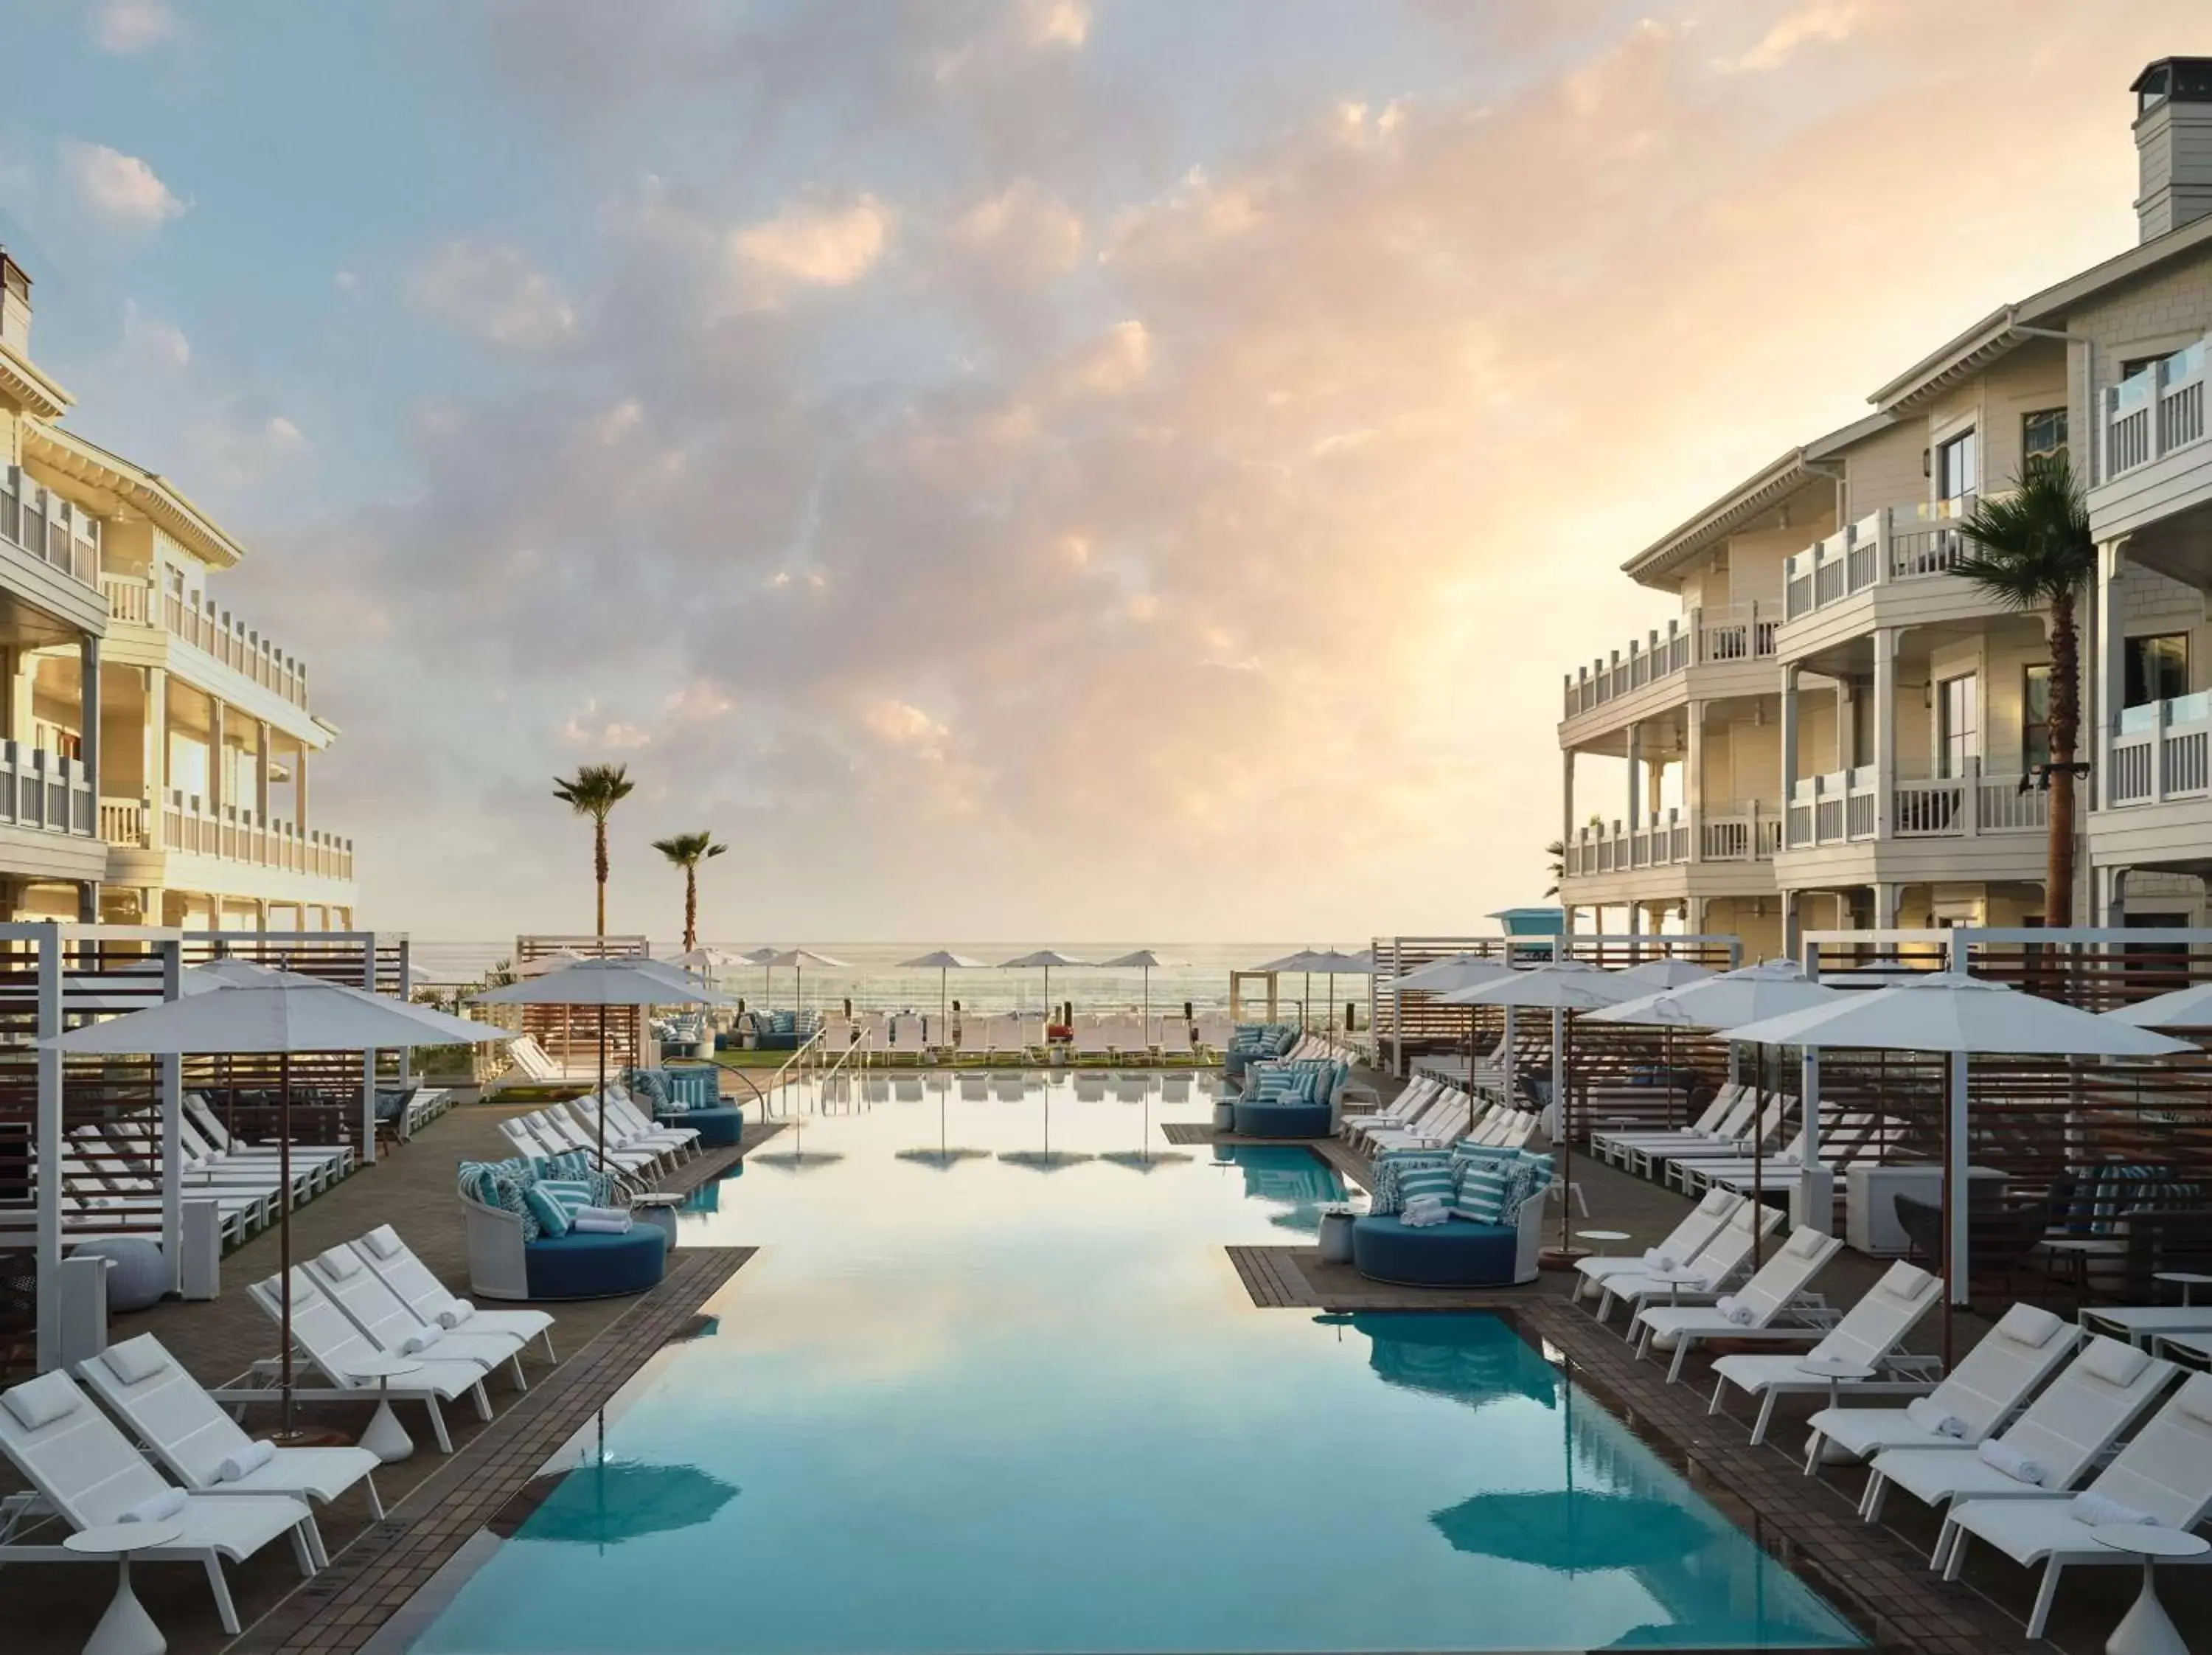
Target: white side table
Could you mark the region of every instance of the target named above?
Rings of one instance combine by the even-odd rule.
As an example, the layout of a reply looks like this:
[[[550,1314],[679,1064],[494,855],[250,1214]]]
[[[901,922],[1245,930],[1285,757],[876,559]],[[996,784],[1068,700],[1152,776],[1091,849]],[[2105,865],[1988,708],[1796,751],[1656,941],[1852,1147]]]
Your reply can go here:
[[[2192,1289],[2198,1286],[2212,1285],[2212,1274],[2176,1270],[2154,1272],[2153,1280],[2173,1283],[2181,1286],[2183,1307],[2190,1307],[2193,1304]]]
[[[1324,1263],[1348,1263],[1352,1261],[1352,1227],[1355,1215],[1349,1212],[1323,1214],[1320,1218],[1317,1241],[1321,1258]]]
[[[1603,1229],[1588,1229],[1576,1232],[1577,1238],[1598,1244],[1599,1255],[1603,1256],[1607,1247],[1613,1244],[1631,1239],[1630,1232]]]
[[[2212,1542],[2191,1532],[2147,1524],[2099,1525],[2089,1531],[2097,1542],[2114,1550],[2139,1556],[2142,1561],[2142,1587],[2137,1599],[2106,1641],[2106,1655],[2190,1655],[2190,1650],[2155,1594],[2154,1566],[2159,1559],[2198,1558],[2212,1549]]]
[[[1235,1127],[1234,1106],[1232,1102],[1224,1099],[1217,1102],[1214,1111],[1213,1124],[1215,1131],[1218,1133],[1232,1133]]]
[[[1841,1358],[1824,1358],[1808,1355],[1796,1364],[1802,1372],[1826,1380],[1828,1387],[1828,1406],[1832,1409],[1839,1406],[1839,1386],[1841,1383],[1862,1381],[1874,1378],[1877,1370],[1864,1364]]]
[[[678,1226],[675,1210],[682,1204],[683,1196],[662,1192],[651,1192],[632,1198],[631,1209],[636,1221],[650,1225],[662,1232],[671,1250],[676,1245]]]
[[[382,1463],[390,1463],[407,1459],[415,1451],[415,1443],[389,1406],[388,1379],[420,1370],[422,1363],[413,1358],[374,1353],[363,1355],[347,1364],[349,1372],[357,1378],[377,1379],[380,1401],[376,1412],[359,1440],[359,1445],[375,1454]]]
[[[133,1553],[157,1549],[175,1542],[183,1530],[173,1520],[151,1523],[125,1523],[91,1527],[70,1534],[63,1542],[66,1549],[91,1556],[112,1556],[118,1560],[118,1572],[115,1593],[85,1648],[86,1655],[164,1655],[167,1640],[135,1596],[130,1578],[131,1559]]]
[[[1707,1279],[1704,1272],[1679,1269],[1669,1272],[1650,1271],[1650,1278],[1668,1287],[1668,1307],[1679,1307],[1679,1291],[1685,1287],[1701,1286]],[[1634,1323],[1632,1317],[1629,1324],[1632,1329]]]

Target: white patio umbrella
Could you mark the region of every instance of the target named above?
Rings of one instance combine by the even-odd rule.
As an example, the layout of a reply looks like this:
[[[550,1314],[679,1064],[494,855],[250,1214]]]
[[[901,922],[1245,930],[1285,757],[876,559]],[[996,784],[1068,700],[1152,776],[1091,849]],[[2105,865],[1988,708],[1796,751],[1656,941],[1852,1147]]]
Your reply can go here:
[[[1887,989],[1841,995],[1833,1005],[1730,1028],[1730,1038],[1820,1049],[1846,1048],[1942,1052],[1949,1059],[1949,1086],[1945,1122],[1943,1179],[1946,1360],[1950,1357],[1950,1308],[1966,1302],[1970,1275],[1966,1189],[1970,1141],[1967,1116],[1968,1057],[1975,1054],[2151,1057],[2194,1050],[2188,1044],[2000,983],[1953,971],[1929,972]]]
[[[769,969],[792,969],[794,972],[794,998],[798,1009],[803,1010],[803,970],[809,964],[817,967],[843,969],[847,964],[842,960],[803,948],[794,948],[775,953],[763,964]]]
[[[719,947],[703,946],[693,948],[674,956],[671,963],[686,970],[703,977],[712,985],[720,973],[745,964],[753,963],[748,958]]]
[[[1320,951],[1313,956],[1308,969],[1313,974],[1325,974],[1328,979],[1328,1013],[1324,1024],[1325,1032],[1334,1029],[1334,979],[1336,975],[1371,976],[1376,969],[1371,956],[1364,952],[1349,953],[1334,950]]]
[[[761,946],[744,952],[736,958],[744,964],[759,966],[763,970],[763,1001],[768,998],[770,986],[769,973],[772,963],[781,952],[773,946]]]
[[[1319,951],[1305,948],[1264,963],[1250,970],[1278,976],[1294,973],[1307,974],[1303,991],[1300,1022],[1303,1028],[1305,1014],[1305,997],[1310,997],[1311,963],[1321,955]]]
[[[1672,956],[1650,960],[1615,973],[1620,981],[1639,984],[1655,991],[1681,987],[1719,975],[1711,968]]]
[[[1571,1185],[1572,1141],[1568,1095],[1568,1053],[1571,1014],[1613,1005],[1633,993],[1635,985],[1624,985],[1613,976],[1584,962],[1567,960],[1532,967],[1443,996],[1444,1003],[1549,1010],[1552,1019],[1552,1095],[1549,1130],[1562,1151],[1560,1177]],[[1562,1200],[1560,1244],[1555,1256],[1563,1260],[1575,1256],[1568,1235],[1571,1200]]]
[[[694,1005],[722,1006],[732,1003],[730,998],[702,985],[667,964],[641,958],[629,957],[578,960],[541,976],[492,989],[473,997],[480,1004],[534,1004],[598,1007],[598,1092],[603,1105],[596,1110],[599,1159],[604,1163],[605,1148],[606,1009],[611,1006]]]
[[[1473,953],[1463,953],[1424,965],[1396,980],[1393,986],[1397,990],[1416,990],[1441,999],[1510,974],[1516,969],[1502,959]],[[1470,1080],[1475,1062],[1477,1013],[1470,1007],[1468,1031],[1468,1060]],[[1514,1007],[1505,1007],[1507,1048],[1510,1058],[1514,1022]]]
[[[1178,968],[1189,964],[1186,960],[1164,955],[1148,948],[1138,950],[1098,964],[1100,969],[1116,970],[1139,969],[1143,972],[1143,1013],[1146,1040],[1150,1041],[1149,977],[1150,970]]]
[[[1042,968],[1043,995],[1046,1002],[1048,1020],[1050,1017],[1049,973],[1054,967],[1077,968],[1086,966],[1089,962],[1045,949],[1001,962],[1001,969],[1029,969]]]
[[[2159,1030],[2185,1030],[2212,1029],[2212,983],[2201,983],[2102,1013],[2112,1020],[2137,1027]]]
[[[944,948],[901,962],[900,970],[938,969],[940,973],[940,1031],[948,1030],[949,971],[953,969],[969,970],[988,969],[988,963]]]
[[[467,1041],[485,1044],[514,1038],[511,1033],[344,985],[234,959],[196,969],[201,981],[230,976],[231,983],[86,1026],[38,1043],[62,1053],[164,1056],[193,1054],[279,1056],[279,1117],[280,1375],[284,1433],[291,1433],[293,1361],[291,1331],[291,1056],[306,1052],[374,1052]]]
[[[1847,998],[1842,992],[1811,980],[1795,962],[1778,958],[1719,975],[1706,973],[1680,986],[1624,1001],[1592,1015],[1595,1021],[1701,1030],[1732,1030],[1738,1025],[1829,1006]],[[1755,1056],[1757,1106],[1753,1117],[1753,1201],[1764,1202],[1764,1137],[1758,1132],[1765,1108],[1765,1072],[1764,1047]],[[1817,1164],[1818,1141],[1817,1098],[1800,1098],[1804,1112],[1803,1165],[1808,1168]],[[1753,1264],[1756,1269],[1763,1250],[1763,1234],[1753,1231]],[[1623,981],[1635,974],[1623,971]]]

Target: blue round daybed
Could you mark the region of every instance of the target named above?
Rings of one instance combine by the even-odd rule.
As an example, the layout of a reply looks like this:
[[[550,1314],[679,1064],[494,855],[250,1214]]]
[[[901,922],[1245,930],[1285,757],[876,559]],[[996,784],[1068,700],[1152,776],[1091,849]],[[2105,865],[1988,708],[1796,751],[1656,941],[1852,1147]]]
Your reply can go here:
[[[1283,1139],[1317,1139],[1328,1137],[1332,1129],[1332,1110],[1328,1103],[1237,1101],[1233,1106],[1234,1129],[1239,1136]]]
[[[692,1129],[699,1134],[698,1143],[702,1149],[731,1147],[740,1142],[744,1124],[744,1112],[740,1105],[730,1104],[661,1113],[655,1117],[660,1125]]]
[[[639,1293],[659,1283],[665,1269],[667,1244],[664,1232],[654,1225],[639,1223],[623,1234],[570,1232],[560,1237],[542,1236],[522,1247],[530,1300],[585,1299]]]
[[[1475,1223],[1460,1220],[1423,1227],[1408,1226],[1397,1215],[1358,1217],[1352,1225],[1353,1265],[1364,1277],[1395,1285],[1458,1287],[1511,1285],[1522,1278],[1521,1226]],[[1528,1205],[1540,1209],[1540,1200]]]

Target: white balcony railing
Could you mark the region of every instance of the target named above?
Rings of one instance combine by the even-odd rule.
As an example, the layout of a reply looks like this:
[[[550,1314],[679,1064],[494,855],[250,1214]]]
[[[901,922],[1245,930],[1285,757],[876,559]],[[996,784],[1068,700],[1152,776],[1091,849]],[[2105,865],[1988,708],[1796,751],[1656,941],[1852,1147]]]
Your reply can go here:
[[[210,857],[282,871],[347,881],[355,876],[352,841],[258,816],[252,810],[229,806],[210,810],[200,797],[170,789],[164,800],[157,831],[153,808],[148,801],[108,797],[100,800],[100,834],[112,845]]]
[[[2206,439],[2205,377],[2208,340],[2201,340],[2155,362],[2105,392],[2102,403],[2102,481],[2109,481]]]
[[[2023,794],[2019,773],[1984,773],[1979,761],[1972,761],[1969,774],[1956,777],[1893,780],[1890,784],[1891,813],[1888,837],[1899,838],[1953,837],[2045,831],[2047,822],[2047,794],[2033,787]],[[1788,818],[1788,847],[1794,850],[1884,837],[1879,813],[1881,784],[1871,766],[1799,779],[1794,787]]]
[[[4,538],[81,584],[96,589],[100,586],[100,522],[50,490],[45,489],[16,466],[0,464],[0,538]]]
[[[1972,497],[1935,506],[1885,508],[1846,526],[1786,561],[1784,607],[1786,619],[1796,621],[1874,587],[1948,576],[1966,555],[1969,545],[1957,526],[1958,520],[1972,513]]]
[[[2212,793],[2212,693],[2200,693],[2126,709],[2116,715],[2108,762],[2106,796],[2109,806],[2122,807],[2203,797]]]
[[[1654,629],[1642,643],[1632,641],[1626,649],[1565,676],[1565,715],[1570,718],[1699,664],[1733,662],[1773,657],[1779,618],[1771,605],[1749,601],[1729,605],[1693,606],[1683,619],[1669,622],[1663,634]]]
[[[203,603],[196,594],[187,599],[158,592],[144,576],[109,576],[100,583],[115,621],[143,626],[158,625],[174,639],[243,675],[306,711],[309,704],[307,666],[229,612]]]
[[[96,817],[91,782],[82,763],[41,749],[23,747],[11,740],[0,740],[0,824],[90,838],[97,832]]]
[[[1780,842],[1780,815],[1774,806],[1753,801],[1728,805],[1701,814],[1679,808],[1649,813],[1641,824],[1591,824],[1579,829],[1566,843],[1564,872],[1571,879],[1708,861],[1745,862],[1770,860]]]

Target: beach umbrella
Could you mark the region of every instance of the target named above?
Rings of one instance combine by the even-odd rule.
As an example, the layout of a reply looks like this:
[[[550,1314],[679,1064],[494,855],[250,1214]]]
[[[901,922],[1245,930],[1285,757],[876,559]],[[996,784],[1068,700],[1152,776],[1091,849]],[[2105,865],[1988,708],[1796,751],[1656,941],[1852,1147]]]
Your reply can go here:
[[[1498,980],[1516,970],[1504,960],[1473,953],[1462,953],[1421,967],[1396,980],[1393,987],[1399,990],[1416,990],[1437,997],[1453,995],[1461,990]],[[1471,1082],[1475,1062],[1478,1015],[1471,1007],[1468,1028],[1468,1075]],[[1510,1059],[1514,1008],[1505,1007],[1507,1040],[1506,1048]]]
[[[2149,1057],[2193,1051],[2189,1044],[1988,980],[1948,970],[1929,973],[1875,991],[1843,995],[1831,1006],[1768,1019],[1729,1030],[1730,1038],[1818,1049],[1853,1049],[1941,1052],[1948,1059],[1949,1082],[1944,1131],[1944,1272],[1947,1283],[1944,1334],[1947,1364],[1951,1354],[1951,1306],[1966,1302],[1970,1275],[1966,1190],[1970,1140],[1967,1116],[1968,1057],[1976,1054]]]
[[[1046,1002],[1048,1020],[1050,1017],[1049,973],[1054,967],[1078,968],[1088,965],[1087,962],[1046,948],[1001,962],[1001,969],[1029,969],[1042,968],[1043,995]]]
[[[793,948],[772,954],[763,964],[769,969],[792,969],[794,972],[794,998],[798,1009],[804,1009],[803,995],[803,969],[810,964],[821,968],[844,968],[846,963],[840,959],[803,948]]]
[[[1456,1550],[1533,1564],[1554,1571],[1638,1570],[1681,1563],[1714,1542],[1717,1534],[1681,1506],[1662,1499],[1612,1493],[1553,1489],[1480,1494],[1431,1515],[1429,1522]]]
[[[998,1153],[996,1159],[1000,1162],[1036,1171],[1049,1172],[1097,1159],[1097,1156],[1091,1153],[1063,1151],[1054,1152],[1048,1149],[1034,1151],[1019,1150]]]
[[[740,1492],[737,1487],[696,1467],[602,1459],[564,1474],[525,1521],[514,1536],[521,1540],[592,1544],[600,1548],[708,1523]]]
[[[1147,947],[1100,963],[1101,969],[1120,970],[1138,969],[1143,972],[1143,1013],[1146,1041],[1151,1039],[1150,1023],[1149,975],[1152,969],[1172,969],[1188,965],[1188,961],[1162,954]]]
[[[763,1002],[769,998],[771,965],[780,951],[772,946],[760,946],[738,955],[738,961],[745,964],[762,967],[763,972]]]
[[[2103,1013],[2108,1019],[2137,1027],[2159,1030],[2185,1030],[2212,1029],[2212,983],[2200,983]]]
[[[1551,1131],[1561,1152],[1560,1177],[1571,1183],[1572,1126],[1570,1104],[1567,1050],[1572,1014],[1613,1005],[1634,995],[1635,986],[1584,962],[1568,960],[1534,966],[1442,997],[1445,1003],[1508,1007],[1549,1011],[1552,1022],[1552,1067]],[[1568,1238],[1571,1200],[1562,1200],[1560,1257],[1575,1255]]]
[[[1591,1020],[1705,1030],[1729,1030],[1753,1021],[1835,1005],[1850,996],[1811,979],[1795,962],[1777,958],[1718,975],[1709,974],[1677,987],[1625,1001],[1593,1014]],[[1760,1132],[1765,1104],[1765,1058],[1763,1045],[1755,1055],[1758,1109],[1754,1116],[1753,1200],[1759,1203],[1764,1200],[1764,1138]],[[1805,1117],[1804,1165],[1816,1164],[1818,1146],[1817,1098],[1801,1098]],[[1753,1232],[1753,1264],[1755,1269],[1761,1260],[1763,1235]]]
[[[1718,975],[1710,967],[1670,956],[1648,961],[1614,973],[1620,981],[1635,983],[1654,991],[1680,987]]]
[[[1334,1029],[1334,979],[1336,975],[1372,976],[1376,969],[1371,956],[1365,952],[1348,953],[1333,950],[1317,952],[1313,957],[1308,969],[1312,974],[1325,974],[1328,979],[1328,1014],[1324,1025],[1325,1032]]]
[[[599,1159],[605,1161],[606,1008],[677,1005],[725,1006],[733,1003],[728,997],[695,981],[671,964],[639,957],[576,959],[554,970],[480,994],[473,998],[479,1004],[553,1005],[597,1007],[598,1093],[601,1105],[596,1110]]]
[[[945,1170],[963,1159],[989,1159],[990,1152],[980,1149],[949,1147],[947,1141],[946,1112],[949,1092],[942,1089],[939,1092],[940,1117],[940,1142],[936,1148],[920,1147],[895,1151],[895,1158],[907,1161],[931,1165]]]
[[[459,1039],[487,1044],[514,1037],[507,1032],[337,983],[239,961],[202,970],[240,979],[213,991],[193,993],[39,1042],[40,1046],[64,1053],[105,1055],[276,1055],[279,1060],[278,1149],[280,1281],[280,1379],[284,1433],[290,1435],[294,1370],[291,1331],[291,1056],[297,1052],[376,1052],[447,1044]]]
[[[950,1028],[947,1016],[949,971],[953,969],[969,970],[988,969],[988,963],[944,948],[902,962],[900,969],[913,970],[938,969],[940,973],[940,1033]]]
[[[1157,1152],[1147,1149],[1105,1152],[1096,1156],[1097,1160],[1142,1173],[1149,1173],[1159,1165],[1189,1162],[1195,1158],[1185,1152],[1170,1150]]]

